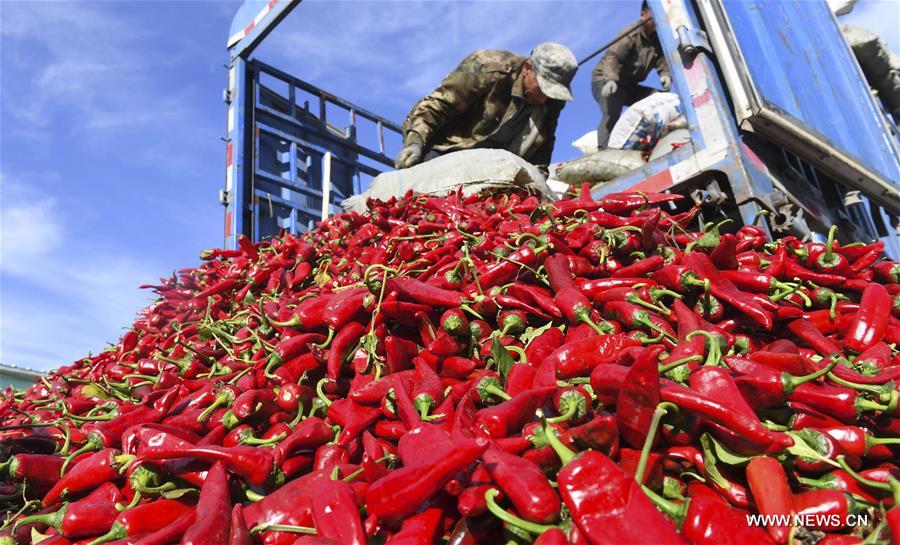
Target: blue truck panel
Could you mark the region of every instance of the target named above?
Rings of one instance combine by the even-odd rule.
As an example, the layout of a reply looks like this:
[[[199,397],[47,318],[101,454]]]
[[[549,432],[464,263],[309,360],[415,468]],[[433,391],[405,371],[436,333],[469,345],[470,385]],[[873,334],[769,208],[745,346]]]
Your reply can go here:
[[[891,181],[900,181],[900,164],[880,113],[836,21],[825,2],[749,0],[728,0],[723,3],[734,39],[739,46],[751,80],[764,107],[773,110],[854,159],[868,169]]]

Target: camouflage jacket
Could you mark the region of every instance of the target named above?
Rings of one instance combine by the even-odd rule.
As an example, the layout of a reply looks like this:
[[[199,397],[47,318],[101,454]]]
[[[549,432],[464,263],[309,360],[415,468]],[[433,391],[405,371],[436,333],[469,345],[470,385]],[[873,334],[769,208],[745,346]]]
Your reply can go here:
[[[543,105],[529,105],[524,102],[522,67],[527,58],[510,52],[495,50],[479,50],[466,57],[442,82],[440,86],[413,106],[403,125],[404,146],[415,143],[422,144],[427,152],[433,150],[441,154],[459,150],[483,147],[509,149],[537,166],[545,166],[549,164],[555,142],[555,132],[559,115],[564,105],[563,101],[549,100]],[[521,122],[524,112],[536,126],[536,133],[523,141],[521,132],[503,125],[512,120]],[[521,113],[523,108],[531,109]]]
[[[616,81],[626,85],[635,85],[644,81],[651,70],[655,68],[660,76],[669,75],[668,67],[659,42],[658,36],[654,34],[651,38],[647,38],[642,31],[635,31],[630,35],[617,42],[612,46],[595,66],[592,72],[592,81]]]

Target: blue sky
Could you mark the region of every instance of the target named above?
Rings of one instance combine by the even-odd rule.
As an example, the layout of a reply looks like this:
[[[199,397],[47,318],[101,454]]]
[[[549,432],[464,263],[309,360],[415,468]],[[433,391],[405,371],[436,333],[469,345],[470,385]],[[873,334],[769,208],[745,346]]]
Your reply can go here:
[[[216,194],[224,185],[224,134],[225,38],[239,2],[198,1],[20,2],[0,0],[0,362],[43,370],[62,365],[116,341],[138,311],[149,303],[149,294],[135,287],[170,274],[172,270],[196,265],[199,250],[222,245],[223,211]],[[638,0],[591,2],[444,3],[440,2],[302,2],[257,51],[258,58],[399,123],[415,100],[432,89],[469,51],[482,48],[503,48],[526,54],[537,42],[556,41],[567,44],[580,59],[637,17]],[[574,79],[575,101],[562,111],[555,160],[566,159],[578,153],[567,144],[595,126],[599,110],[589,93],[589,65]],[[900,50],[900,2],[863,1],[845,21],[879,31],[895,51]]]

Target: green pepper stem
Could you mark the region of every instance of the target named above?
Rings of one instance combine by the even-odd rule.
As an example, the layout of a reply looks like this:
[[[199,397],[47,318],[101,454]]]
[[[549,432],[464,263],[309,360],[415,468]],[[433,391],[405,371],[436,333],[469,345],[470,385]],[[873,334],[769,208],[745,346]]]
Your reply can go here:
[[[549,418],[546,419],[546,422],[551,424],[570,421],[578,412],[578,403],[569,403],[567,408],[565,412],[555,417]]]
[[[332,400],[328,399],[323,389],[324,385],[329,379],[326,377],[318,381],[315,388],[318,398],[324,403],[326,407],[330,407]]]
[[[701,334],[706,339],[708,346],[707,357],[703,365],[717,366],[720,364],[722,356],[721,347],[716,336],[709,332],[702,330],[697,330],[688,334],[684,339],[689,340]]]
[[[881,395],[889,392],[884,386],[868,385],[855,383],[841,378],[830,372],[828,374],[828,379],[836,384],[852,389],[865,392]]]
[[[496,503],[496,498],[499,493],[498,489],[491,488],[485,491],[485,499],[487,506],[491,513],[504,522],[510,525],[517,527],[530,533],[539,535],[547,531],[559,527],[552,525],[543,525],[524,520],[512,514],[505,510]]]
[[[789,394],[793,392],[796,387],[802,384],[813,381],[825,375],[830,373],[839,362],[838,358],[833,358],[831,362],[820,370],[804,376],[794,376],[787,373],[782,373],[782,376],[785,388],[785,393]]]
[[[555,429],[545,423],[543,427],[549,444],[554,450],[562,462],[563,467],[570,462],[576,457],[577,453],[562,443],[556,434]]]
[[[501,388],[497,385],[492,382],[486,382],[481,388],[487,393],[498,397],[504,400],[509,400],[513,398]]]
[[[670,310],[661,306],[646,301],[637,296],[633,297],[628,297],[628,302],[632,303],[657,312],[666,316],[670,316],[671,312]]]
[[[838,229],[836,225],[832,225],[829,230],[824,258],[825,262],[830,263],[833,261],[833,247],[835,239],[835,235]]]
[[[663,374],[687,363],[694,361],[700,361],[704,358],[699,355],[696,355],[685,358],[676,361],[659,367],[659,373]]]
[[[321,349],[325,349],[330,343],[334,337],[336,331],[332,328],[328,328],[328,333],[326,339],[320,344],[316,344],[312,346]]]
[[[661,402],[655,408],[644,444],[642,448],[638,464],[635,473],[635,479],[639,484],[643,484],[643,479],[649,457],[661,420],[667,413],[670,410],[678,411],[678,407],[670,402]]]
[[[317,535],[317,532],[315,528],[300,526],[286,525],[263,523],[251,529],[249,534],[254,535],[268,531],[280,531],[294,533],[298,533],[310,535]]]
[[[520,347],[511,345],[512,346],[505,346],[506,350],[516,353],[519,357],[518,363],[527,363],[528,359],[524,349]]]
[[[681,504],[677,504],[662,497],[646,486],[641,483],[641,489],[656,506],[672,519],[676,522],[677,526],[680,528],[686,514],[689,499]]]
[[[871,480],[861,475],[851,468],[847,462],[844,455],[838,455],[836,460],[843,470],[849,474],[856,480],[862,484],[869,487],[890,492],[894,492],[890,484]]]
[[[205,422],[212,414],[215,410],[229,402],[231,396],[227,393],[223,391],[218,394],[214,400],[197,418],[197,422]]]
[[[86,452],[97,451],[101,450],[104,446],[101,440],[95,435],[88,435],[88,436],[84,444],[78,449],[67,456],[62,465],[60,471],[60,476],[64,475],[67,468],[72,461],[78,456]]]

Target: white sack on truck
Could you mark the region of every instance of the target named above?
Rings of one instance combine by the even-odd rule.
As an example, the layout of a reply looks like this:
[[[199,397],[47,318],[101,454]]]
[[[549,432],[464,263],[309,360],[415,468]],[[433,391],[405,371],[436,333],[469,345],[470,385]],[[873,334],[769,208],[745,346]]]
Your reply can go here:
[[[598,151],[598,145],[597,130],[592,130],[579,138],[572,142],[572,146],[585,155],[594,153]]]
[[[684,115],[677,93],[657,92],[637,102],[630,107],[622,115],[612,130],[609,141],[609,148],[632,150],[648,150],[653,148],[659,138],[666,130],[668,126],[678,121]]]
[[[606,149],[563,163],[556,167],[555,178],[570,184],[579,184],[585,182],[594,183],[608,181],[632,171],[644,165],[643,152],[638,150]]]
[[[553,192],[547,185],[544,177],[535,166],[509,151],[493,149],[474,149],[449,153],[409,168],[385,172],[374,178],[368,190],[362,194],[352,196],[342,202],[342,208],[365,213],[367,199],[387,200],[393,197],[401,197],[410,189],[419,194],[446,195],[460,187],[466,196],[487,189],[501,190],[508,189],[526,189],[548,200],[556,200]]]

